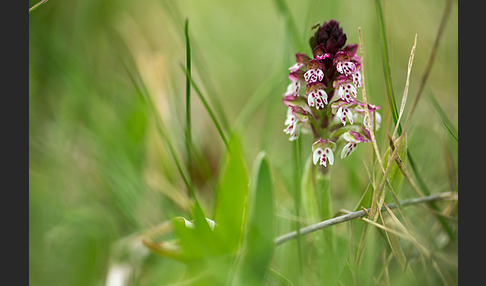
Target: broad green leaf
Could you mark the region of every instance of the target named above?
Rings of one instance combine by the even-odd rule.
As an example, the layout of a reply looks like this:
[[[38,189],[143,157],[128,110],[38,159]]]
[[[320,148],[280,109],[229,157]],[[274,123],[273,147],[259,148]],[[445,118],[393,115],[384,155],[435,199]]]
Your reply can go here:
[[[179,240],[179,244],[182,250],[181,259],[187,266],[186,272],[182,280],[191,281],[191,285],[224,285],[230,271],[230,268],[233,263],[232,259],[218,253],[217,254],[218,244],[214,237],[214,232],[206,233],[209,227],[205,217],[204,220],[196,219],[192,222],[180,217],[172,219],[174,229]]]
[[[201,240],[198,239],[195,228],[188,227],[185,219],[181,217],[177,217],[172,219],[172,224],[176,235],[179,240],[179,244],[182,252],[181,255],[181,260],[186,262],[203,259],[204,255],[203,253],[204,247]]]
[[[239,138],[233,134],[230,139],[221,172],[220,171],[219,181],[216,188],[214,212],[213,219],[220,227],[214,232],[221,241],[221,249],[227,253],[235,253],[240,244],[242,237],[242,232],[245,220],[245,215],[246,203],[248,192],[248,177]]]
[[[203,216],[202,212],[197,211],[197,207],[195,207],[196,219],[190,221],[182,217],[177,217],[172,219],[172,225],[177,238],[178,238],[178,243],[172,243],[173,249],[174,250],[180,249],[175,254],[179,254],[178,259],[189,263],[191,262],[212,259],[216,257],[220,254],[218,250],[218,244],[213,231],[208,222],[208,218]],[[172,246],[166,242],[160,246]],[[164,253],[158,253],[166,256],[173,257],[173,255],[164,255]],[[166,252],[171,249],[165,249]]]
[[[261,285],[263,282],[268,271],[272,257],[274,248],[275,227],[274,208],[274,197],[273,182],[267,157],[264,152],[260,152],[256,159],[252,170],[249,195],[249,208],[248,221],[245,242],[245,251],[242,256],[241,265],[242,274],[240,278],[243,285]]]

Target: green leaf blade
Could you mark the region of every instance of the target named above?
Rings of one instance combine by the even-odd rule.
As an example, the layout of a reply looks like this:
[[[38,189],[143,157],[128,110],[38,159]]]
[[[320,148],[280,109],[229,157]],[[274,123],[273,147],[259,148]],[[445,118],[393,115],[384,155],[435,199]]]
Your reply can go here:
[[[241,265],[242,272],[241,281],[245,285],[261,285],[267,275],[274,249],[275,224],[274,209],[274,188],[268,160],[264,152],[260,152],[255,161],[252,171],[249,196],[249,211],[247,229],[245,240],[245,252],[243,255]]]
[[[234,253],[241,243],[242,233],[245,220],[246,207],[248,191],[248,177],[240,141],[236,135],[232,135],[230,139],[220,175],[220,180],[216,189],[214,213],[213,217],[215,222],[220,226],[216,233],[220,238],[222,243],[221,247],[227,252]]]

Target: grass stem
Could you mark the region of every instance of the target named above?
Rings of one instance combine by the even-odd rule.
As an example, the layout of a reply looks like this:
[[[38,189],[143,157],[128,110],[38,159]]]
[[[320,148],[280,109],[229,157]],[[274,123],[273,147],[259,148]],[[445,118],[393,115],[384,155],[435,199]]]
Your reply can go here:
[[[30,8],[29,9],[29,14],[39,7],[40,6],[46,3],[49,0],[41,0]]]
[[[189,178],[192,182],[192,173],[193,175],[192,168],[193,164],[192,163],[191,147],[192,143],[191,126],[191,49],[189,37],[189,21],[186,17],[185,24],[185,28],[184,30],[185,34],[186,52],[186,71],[187,69],[186,78],[186,137],[186,141],[185,143],[186,147],[187,163],[189,175]]]

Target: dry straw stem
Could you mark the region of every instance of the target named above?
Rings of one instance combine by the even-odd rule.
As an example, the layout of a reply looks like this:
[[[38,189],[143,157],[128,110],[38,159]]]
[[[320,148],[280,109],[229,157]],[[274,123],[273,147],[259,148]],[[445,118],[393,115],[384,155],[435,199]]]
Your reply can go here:
[[[374,150],[383,176],[377,187],[372,179],[373,189],[370,216],[371,220],[375,223],[381,214],[380,210],[384,204],[385,192],[385,183],[388,187],[388,189],[392,196],[402,217],[409,230],[409,234],[416,242],[417,240],[413,225],[404,211],[388,179],[388,175],[394,162],[396,163],[411,185],[418,195],[422,197],[423,195],[408,174],[408,172],[404,172],[405,168],[401,159],[397,152],[398,148],[395,148],[395,144],[392,138],[395,138],[407,102],[410,77],[417,41],[417,34],[415,34],[414,41],[409,58],[407,76],[398,118],[394,129],[393,136],[389,136],[390,144],[389,151],[390,153],[385,170],[376,141],[374,130],[372,129],[369,111],[365,108],[365,115],[367,118],[367,126],[370,131]],[[402,266],[406,269],[406,259],[401,246],[397,238],[394,234],[386,232],[386,236],[393,252]],[[363,69],[362,74],[363,89],[362,91],[364,103],[367,105],[365,74]],[[364,63],[363,39],[360,27],[358,28],[360,44],[360,51],[362,60]],[[399,138],[394,141],[398,144],[406,144],[406,133],[404,129]],[[360,249],[363,249],[366,239],[365,230],[362,235],[363,240],[361,240]],[[359,251],[358,262],[363,252]],[[396,220],[401,227],[404,228],[400,221]],[[384,223],[382,216],[381,221]]]
[[[411,52],[409,59],[408,66],[406,81],[401,104],[399,112],[399,116],[394,130],[392,138],[395,138],[397,131],[399,127],[400,121],[402,117],[405,107],[408,95],[409,83],[410,75],[413,63],[417,40],[417,34],[415,34],[414,41],[414,43],[412,47]]]
[[[368,108],[365,108],[365,117],[367,122],[367,128],[370,132],[373,148],[379,164],[381,168],[383,173],[385,173],[382,162],[380,153],[376,142],[376,138],[374,133],[374,129],[371,125],[371,120],[370,114]],[[376,220],[376,215],[380,207],[376,205],[377,197],[377,193],[375,188],[373,188],[372,202],[371,215],[373,218],[373,220]],[[366,87],[365,72],[363,67],[361,73],[362,87],[362,94],[365,107],[367,107],[368,103],[366,95]],[[364,62],[365,58],[364,57],[363,44],[362,31],[361,27],[358,27],[359,38],[360,54],[362,65],[364,68]]]
[[[330,226],[348,221],[366,216],[370,209],[366,209],[350,213],[336,217],[323,221],[301,228],[298,232],[294,231],[280,236],[275,239],[275,244],[278,245],[295,238],[301,235],[305,235],[310,233]],[[457,200],[457,194],[450,192],[445,192],[429,196],[410,199],[401,201],[400,203],[402,207],[423,203],[434,201],[451,200]],[[388,208],[393,209],[397,207],[397,205],[393,203],[388,205]],[[382,207],[381,211],[385,211],[386,207]]]
[[[29,9],[29,13],[30,13],[40,6],[46,3],[49,0],[41,0],[30,8]]]
[[[379,224],[368,219],[363,217],[358,218],[383,230],[384,230],[389,240],[393,237],[388,234],[395,235],[410,242],[414,245],[421,255],[422,265],[426,266],[425,258],[431,261],[433,268],[437,273],[444,284],[444,285],[448,285],[443,273],[438,266],[434,258],[433,253],[416,240],[416,238],[407,231],[407,230],[399,221],[388,206],[384,203],[384,207],[390,215],[392,219],[401,229],[401,231],[398,231],[385,226],[383,221],[383,224]],[[397,249],[392,249],[393,253],[399,262],[405,270],[409,270],[404,254],[401,256],[397,256]],[[406,273],[413,276],[413,272],[408,272]],[[392,245],[391,240],[390,243]]]

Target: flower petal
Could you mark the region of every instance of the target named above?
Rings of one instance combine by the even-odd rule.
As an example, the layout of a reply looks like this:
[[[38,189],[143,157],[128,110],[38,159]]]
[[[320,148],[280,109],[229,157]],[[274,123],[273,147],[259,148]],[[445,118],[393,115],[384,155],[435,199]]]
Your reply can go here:
[[[334,161],[334,156],[332,150],[330,148],[326,148],[324,151],[328,159],[329,164],[332,165],[333,165]]]
[[[352,80],[353,80],[353,84],[357,87],[361,87],[361,75],[359,71],[355,71],[355,72],[351,74]]]
[[[319,160],[320,162],[320,158],[321,158],[323,153],[324,153],[323,149],[319,147],[320,148],[315,149],[313,153],[313,164],[316,165]]]
[[[295,64],[290,67],[289,66],[289,71],[294,72],[299,70],[303,65],[303,63],[295,63]]]
[[[338,110],[336,114],[336,115],[341,121],[344,127],[346,124],[346,119],[347,117],[351,124],[353,124],[353,121],[351,112],[347,108],[343,108],[341,105]]]
[[[357,143],[353,142],[348,142],[343,148],[343,149],[341,153],[341,159],[342,159],[350,155],[356,148],[357,147]]]
[[[313,91],[309,93],[308,96],[308,104],[310,107],[314,107],[316,101],[315,94]]]
[[[300,88],[300,82],[294,82],[296,81],[292,82],[287,86],[287,89],[284,95],[284,96],[288,96],[290,95],[295,96],[299,96]]]
[[[322,81],[324,74],[322,70],[318,68],[314,69],[310,69],[304,73],[304,78],[306,82],[311,83],[319,81]]]

